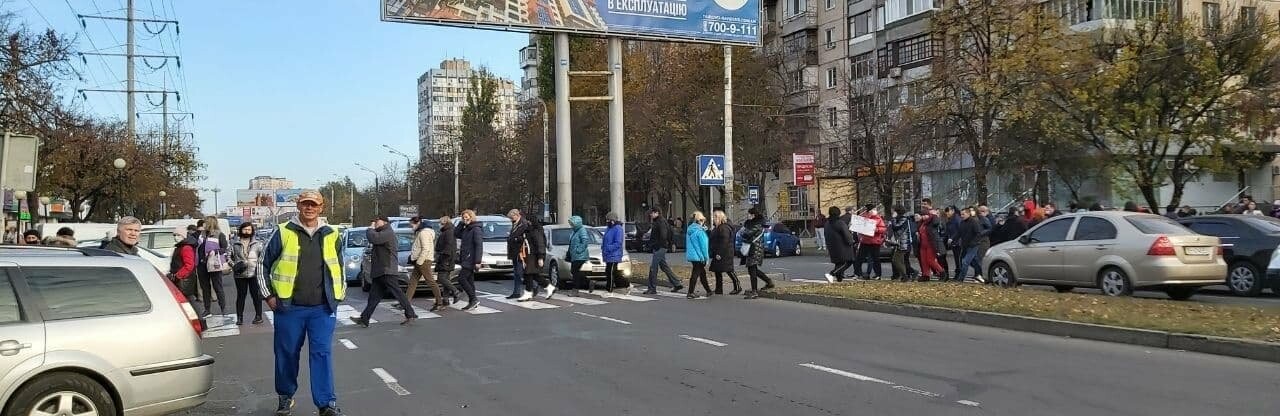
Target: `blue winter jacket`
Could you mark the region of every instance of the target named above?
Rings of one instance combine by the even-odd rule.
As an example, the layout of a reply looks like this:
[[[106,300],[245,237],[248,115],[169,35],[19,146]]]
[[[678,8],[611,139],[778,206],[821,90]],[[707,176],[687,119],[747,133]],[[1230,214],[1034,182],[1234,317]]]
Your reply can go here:
[[[583,219],[579,216],[572,216],[569,221],[573,231],[569,240],[569,247],[567,255],[570,261],[588,261],[590,257],[588,248],[590,240],[587,229],[583,226]]]
[[[709,261],[709,239],[706,230],[700,225],[695,223],[687,226],[686,237],[686,260],[692,262],[702,262],[704,263]]]
[[[625,232],[621,223],[611,223],[605,232],[602,247],[602,255],[606,263],[621,263],[624,253],[623,245]]]

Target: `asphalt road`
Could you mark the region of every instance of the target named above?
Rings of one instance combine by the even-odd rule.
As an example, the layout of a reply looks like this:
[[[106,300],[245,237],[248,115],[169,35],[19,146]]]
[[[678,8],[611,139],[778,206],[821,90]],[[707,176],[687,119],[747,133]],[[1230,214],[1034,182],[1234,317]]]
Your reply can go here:
[[[823,275],[829,271],[832,266],[826,252],[820,252],[806,245],[803,256],[791,256],[766,259],[763,269],[768,274],[783,274],[788,279],[823,280]],[[1232,295],[1225,286],[1214,286],[1201,289],[1191,300],[1213,304],[1225,304],[1280,308],[1280,294],[1267,291],[1256,297],[1241,297]],[[1170,299],[1164,292],[1140,291],[1135,292],[1136,297],[1159,299]],[[688,265],[683,252],[667,254],[668,263]],[[651,255],[646,253],[629,253],[633,261],[650,262]],[[886,277],[892,273],[891,263],[885,262],[881,265]],[[1025,285],[1021,287],[1053,291],[1051,286]],[[1101,294],[1097,289],[1075,289],[1079,293]],[[647,269],[635,271],[647,275]],[[913,267],[919,270],[918,264],[913,261]]]
[[[483,298],[484,315],[450,310],[406,328],[398,325],[397,311],[380,305],[372,328],[339,327],[334,352],[339,400],[347,415],[370,415],[1062,415],[1280,415],[1280,364],[1017,332],[936,321],[760,299],[749,301],[733,295],[691,300],[664,295],[615,297],[583,296],[575,304],[559,293],[554,299],[523,307]],[[208,403],[189,415],[268,415],[274,407],[270,324],[241,329],[223,326],[210,331],[204,350],[217,358],[215,388]],[[296,415],[312,414],[304,363]],[[363,293],[355,291],[339,313],[343,318],[364,306]],[[510,292],[510,282],[491,281],[478,284],[481,291],[502,295]],[[414,304],[426,309],[431,298],[419,295]]]

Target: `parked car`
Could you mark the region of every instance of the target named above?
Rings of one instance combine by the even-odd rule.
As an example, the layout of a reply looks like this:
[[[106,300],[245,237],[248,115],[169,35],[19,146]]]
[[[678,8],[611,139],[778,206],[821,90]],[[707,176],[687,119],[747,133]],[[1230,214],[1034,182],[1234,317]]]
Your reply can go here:
[[[633,222],[624,222],[624,229],[625,234],[624,245],[624,250],[633,252],[646,250],[644,238],[648,228],[647,225],[642,231],[638,224]]]
[[[172,252],[172,247],[164,251],[154,250],[138,245],[138,256],[154,266],[162,273],[168,273],[170,268],[171,263],[170,259]],[[100,248],[101,242],[97,240],[85,240],[77,242],[77,248]]]
[[[0,276],[0,380],[0,415],[84,415],[95,414],[164,415],[201,406],[211,389],[214,358],[202,352],[201,333],[204,327],[185,297],[149,263],[141,259],[96,249],[0,246],[0,262],[6,266]]]
[[[368,247],[368,242],[366,233],[367,227],[358,227],[354,228],[350,228],[344,231],[341,239],[343,248],[341,254],[343,265],[345,278],[351,286],[357,284],[362,280],[361,274],[365,257],[365,252]]]
[[[476,271],[476,275],[485,275],[506,274],[514,272],[514,266],[507,256],[506,240],[511,230],[511,221],[507,217],[492,215],[476,216],[476,219],[481,225],[484,252],[482,257],[480,269]],[[454,218],[455,235],[460,241],[461,235],[460,218]]]
[[[1109,296],[1129,296],[1136,289],[1162,290],[1175,300],[1189,299],[1199,287],[1221,284],[1227,268],[1223,259],[1221,241],[1218,237],[1199,235],[1175,221],[1159,215],[1119,211],[1101,211],[1059,216],[1041,223],[1018,238],[992,247],[982,261],[993,282],[1005,286],[1024,284],[1051,285],[1063,292],[1075,287],[1096,287]]]
[[[144,229],[140,234],[140,238],[138,246],[152,250],[161,253],[171,253],[177,242],[173,234],[174,228],[168,227],[160,228]]]
[[[547,238],[547,261],[549,265],[549,279],[560,288],[572,284],[571,263],[566,259],[568,248],[569,240],[573,230],[569,225],[548,225],[543,228]],[[603,280],[606,265],[603,261],[601,246],[603,239],[603,233],[593,228],[588,228],[589,243],[588,250],[590,259],[587,263],[591,269],[585,273],[588,278]],[[624,252],[622,260],[618,267],[618,272],[627,277],[633,275],[629,256]]]
[[[414,235],[412,231],[407,229],[399,229],[395,231],[397,242],[397,251],[398,279],[402,288],[407,288],[408,279],[411,274],[411,269],[408,264],[408,259],[411,251]],[[371,246],[364,248],[361,266],[361,287],[363,291],[368,292],[371,288],[371,282],[372,276],[367,272],[372,269],[371,262]],[[418,287],[423,288],[428,285],[423,284]],[[420,277],[420,281],[426,278]],[[366,234],[361,237],[367,237]]]
[[[685,229],[681,227],[672,226],[670,226],[671,232],[671,241],[667,242],[666,246],[669,252],[676,252],[683,251],[685,247]],[[635,251],[649,252],[653,251],[650,241],[652,235],[650,226],[639,238],[639,249]]]
[[[779,223],[775,223],[770,225],[766,225],[761,239],[764,246],[766,256],[779,257],[786,255],[793,255],[797,256],[801,255],[801,244],[800,240],[785,224]],[[743,242],[742,237],[742,230],[740,227],[735,234],[735,246],[740,254]]]
[[[1219,237],[1223,243],[1223,254],[1228,267],[1224,283],[1234,294],[1242,296],[1257,296],[1265,287],[1280,293],[1280,276],[1271,277],[1266,274],[1273,254],[1280,243],[1280,219],[1263,216],[1241,215],[1207,215],[1179,219],[1178,221],[1197,233]]]

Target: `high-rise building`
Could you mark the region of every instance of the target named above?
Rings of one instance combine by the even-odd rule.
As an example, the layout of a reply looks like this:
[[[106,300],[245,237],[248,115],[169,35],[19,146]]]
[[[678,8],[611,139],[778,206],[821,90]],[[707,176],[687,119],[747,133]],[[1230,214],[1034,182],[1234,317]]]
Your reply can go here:
[[[522,73],[520,88],[518,95],[518,102],[525,102],[539,98],[539,87],[538,82],[539,74],[538,67],[540,59],[540,52],[537,40],[539,35],[534,34],[530,34],[528,45],[520,49],[519,56]]]
[[[450,59],[441,62],[440,67],[429,70],[418,78],[419,129],[420,149],[421,154],[441,154],[452,153],[457,135],[457,128],[461,123],[463,111],[467,105],[467,93],[471,86],[472,79],[478,75],[479,71],[472,68],[469,61],[462,59]],[[512,127],[517,119],[516,93],[514,82],[505,78],[498,78],[498,87],[495,94],[499,110],[495,120],[495,126],[501,131]]]
[[[268,190],[289,189],[293,189],[294,185],[294,181],[281,177],[263,176],[258,176],[251,179],[249,187],[250,190]]]

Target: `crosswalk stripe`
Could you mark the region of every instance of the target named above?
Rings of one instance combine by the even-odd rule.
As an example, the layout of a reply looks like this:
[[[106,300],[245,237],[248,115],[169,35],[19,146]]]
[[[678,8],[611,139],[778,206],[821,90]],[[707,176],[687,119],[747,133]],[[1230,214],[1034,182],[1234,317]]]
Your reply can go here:
[[[552,300],[559,301],[563,301],[575,304],[591,306],[608,304],[609,302],[589,298],[565,295],[552,297]]]
[[[657,300],[654,298],[644,297],[640,296],[636,296],[628,294],[621,294],[605,292],[593,294],[606,299],[619,299],[638,302],[644,302]]]
[[[413,309],[415,313],[419,319],[427,319],[440,318],[441,316],[435,313],[419,307],[415,305]]]
[[[264,311],[264,317],[265,315],[267,321],[273,326],[274,326],[274,312],[269,310],[265,310],[267,311]]]
[[[670,292],[663,290],[658,290],[655,295],[662,296],[672,298],[679,298],[683,299],[686,295],[679,293],[674,292]],[[631,286],[633,287],[629,290],[629,294],[632,295],[643,294],[644,290],[638,290],[635,286]]]
[[[343,304],[338,306],[336,313],[337,323],[340,326],[345,326],[354,325],[351,318],[360,316],[361,312],[356,310],[350,305]],[[368,321],[370,324],[379,322],[371,317]]]
[[[537,310],[538,309],[550,309],[559,308],[559,306],[530,300],[530,301],[521,302],[514,299],[506,299],[505,296],[494,294],[481,296],[486,299],[502,303],[521,307],[521,308]]]
[[[498,313],[502,312],[502,311],[484,306],[482,305],[478,305],[477,308],[466,312],[470,314],[476,315]],[[464,302],[459,302],[450,305],[449,307],[456,310],[462,310],[462,308],[466,306]]]

